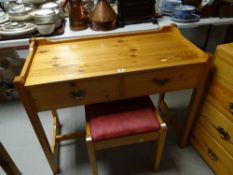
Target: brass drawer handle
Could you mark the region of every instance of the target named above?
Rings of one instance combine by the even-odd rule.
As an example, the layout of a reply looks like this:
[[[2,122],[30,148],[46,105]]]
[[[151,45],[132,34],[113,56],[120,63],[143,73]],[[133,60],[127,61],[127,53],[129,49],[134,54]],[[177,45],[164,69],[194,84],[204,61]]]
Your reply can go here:
[[[225,129],[219,126],[217,129],[218,133],[219,131],[220,137],[224,140],[230,140],[230,136],[229,133],[224,130]]]
[[[77,100],[79,100],[85,97],[86,93],[86,91],[84,90],[80,90],[78,91],[74,91],[70,92],[71,97]]]
[[[208,149],[208,155],[210,159],[214,161],[218,161],[218,158],[216,154],[209,148]]]
[[[169,79],[168,78],[160,79],[154,78],[153,81],[156,85],[162,87],[166,85],[168,82],[169,84]]]
[[[229,102],[229,108],[231,113],[233,114],[233,102]]]

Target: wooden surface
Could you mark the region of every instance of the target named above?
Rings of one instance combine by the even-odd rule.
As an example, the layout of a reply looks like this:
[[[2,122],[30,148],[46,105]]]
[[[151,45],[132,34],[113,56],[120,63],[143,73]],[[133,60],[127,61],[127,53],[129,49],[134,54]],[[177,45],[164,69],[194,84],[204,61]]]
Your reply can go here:
[[[229,102],[233,102],[233,83],[231,84],[216,76],[214,81],[211,82],[211,86],[209,89],[208,93],[208,97],[214,99],[210,101],[214,107],[223,113],[226,118],[227,118],[232,122],[233,122],[233,118],[229,108]]]
[[[224,80],[230,84],[233,85],[233,70],[232,72],[233,64],[233,43],[229,43],[229,44],[220,45],[217,49],[216,52],[215,63],[216,71],[216,75],[217,75]]]
[[[135,34],[106,37],[98,37],[90,39],[81,39],[62,41],[64,42],[57,41],[53,42],[39,41],[37,46],[26,82],[24,86],[30,86],[55,82],[86,78],[95,76],[103,76],[121,73],[122,69],[125,73],[129,72],[146,70],[151,69],[157,69],[167,67],[191,64],[193,64],[207,61],[207,56],[200,50],[183,38],[175,27],[171,28],[166,28],[156,31],[146,32]]]
[[[216,49],[213,71],[210,75],[210,83],[207,88],[208,91],[203,104],[199,119],[197,121],[197,125],[194,130],[191,142],[193,146],[197,151],[214,171],[215,173],[220,175],[223,174],[233,174],[233,170],[232,166],[233,162],[233,139],[232,141],[233,133],[233,114],[230,108],[229,104],[233,102],[233,43],[221,45]]]
[[[53,155],[38,116],[37,112],[72,106],[96,103],[146,95],[190,88],[194,88],[194,90],[185,123],[183,123],[182,130],[180,134],[180,145],[184,146],[187,144],[191,127],[201,99],[204,86],[211,62],[210,57],[182,36],[178,29],[174,26],[170,26],[157,30],[125,34],[111,35],[87,38],[55,41],[51,41],[44,39],[31,39],[29,54],[20,75],[14,79],[15,85],[18,91],[33,127],[54,173],[58,172],[58,168],[53,159]]]
[[[212,137],[214,137],[216,141],[222,145],[222,146],[233,158],[233,137],[232,139],[233,133],[233,123],[228,119],[220,112],[216,109],[214,107],[211,103],[207,101],[204,106],[203,108],[202,115],[200,118],[199,123],[201,123],[205,127]],[[212,102],[216,99],[210,99]],[[220,132],[220,130],[221,128],[222,132]]]
[[[232,175],[233,173],[232,161],[233,161],[232,157],[228,154],[218,142],[212,138],[210,134],[207,132],[206,131],[202,125],[198,125],[195,129],[196,129],[194,132],[194,136],[192,137],[191,142],[195,149],[199,150],[199,153],[213,170],[214,170],[215,173],[219,175]]]

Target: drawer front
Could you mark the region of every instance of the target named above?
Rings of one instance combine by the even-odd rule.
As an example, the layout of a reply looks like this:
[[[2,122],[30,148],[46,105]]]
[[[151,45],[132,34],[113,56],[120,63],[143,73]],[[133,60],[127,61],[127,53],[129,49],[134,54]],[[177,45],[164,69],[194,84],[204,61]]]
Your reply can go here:
[[[233,122],[233,86],[232,86],[222,79],[217,79],[216,77],[216,79],[212,81],[209,91],[209,95],[215,99],[214,101],[215,101],[219,104],[215,107],[220,108],[222,108],[226,111],[223,113],[229,113],[227,115],[228,117],[229,115]],[[219,105],[221,106],[218,106]]]
[[[213,137],[209,135],[207,131],[200,125],[197,125],[194,131],[191,141],[191,143],[193,146],[202,157],[213,170],[216,174],[221,175],[232,175],[233,173],[233,158],[219,145],[217,141],[215,141]]]
[[[119,98],[120,94],[119,78],[115,77],[109,78],[99,78],[82,80],[69,82],[63,82],[35,87],[30,87],[29,90],[31,91],[32,97],[35,102],[38,111],[42,111],[46,110],[59,108],[83,104],[88,104],[106,101],[114,99]]]
[[[166,69],[153,71],[134,74],[128,75],[124,77],[124,95],[129,96],[134,96],[143,95],[162,92],[166,91],[170,91],[178,89],[185,88],[196,87],[198,84],[199,77],[201,73],[201,65],[197,65],[192,67],[192,68],[188,66],[184,67],[178,67],[174,69]]]
[[[208,132],[209,133],[213,136],[224,149],[233,157],[233,123],[228,119],[219,111],[215,109],[213,105],[212,105],[207,101],[206,101],[203,107],[203,109],[200,117],[198,121],[199,124],[200,122]]]

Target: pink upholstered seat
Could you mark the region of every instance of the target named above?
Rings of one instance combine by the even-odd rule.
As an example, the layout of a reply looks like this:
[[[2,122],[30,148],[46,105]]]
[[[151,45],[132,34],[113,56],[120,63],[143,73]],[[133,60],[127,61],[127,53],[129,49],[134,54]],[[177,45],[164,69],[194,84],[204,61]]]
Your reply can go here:
[[[86,106],[86,115],[90,122],[90,129],[92,138],[94,141],[98,141],[115,138],[125,136],[159,130],[161,126],[160,125],[156,118],[156,112],[154,107],[149,97],[142,97],[123,100],[111,102],[97,104],[91,105]]]

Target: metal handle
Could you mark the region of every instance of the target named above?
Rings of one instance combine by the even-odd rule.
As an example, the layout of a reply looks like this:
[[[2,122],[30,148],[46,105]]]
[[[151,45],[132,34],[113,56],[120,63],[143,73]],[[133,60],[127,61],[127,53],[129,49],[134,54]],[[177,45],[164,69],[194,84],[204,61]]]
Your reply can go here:
[[[216,161],[218,161],[218,158],[216,154],[209,148],[208,149],[208,156],[209,156],[211,160]]]
[[[77,100],[79,100],[85,97],[86,93],[86,91],[84,90],[80,90],[78,91],[74,91],[70,92],[71,97]]]
[[[168,78],[160,79],[154,78],[153,81],[156,85],[162,87],[166,85],[169,81],[169,79]]]
[[[217,129],[218,133],[219,131],[220,137],[224,140],[230,140],[230,136],[229,133],[224,130],[225,129],[219,126]]]
[[[233,114],[233,102],[229,102],[229,109],[232,114]]]

